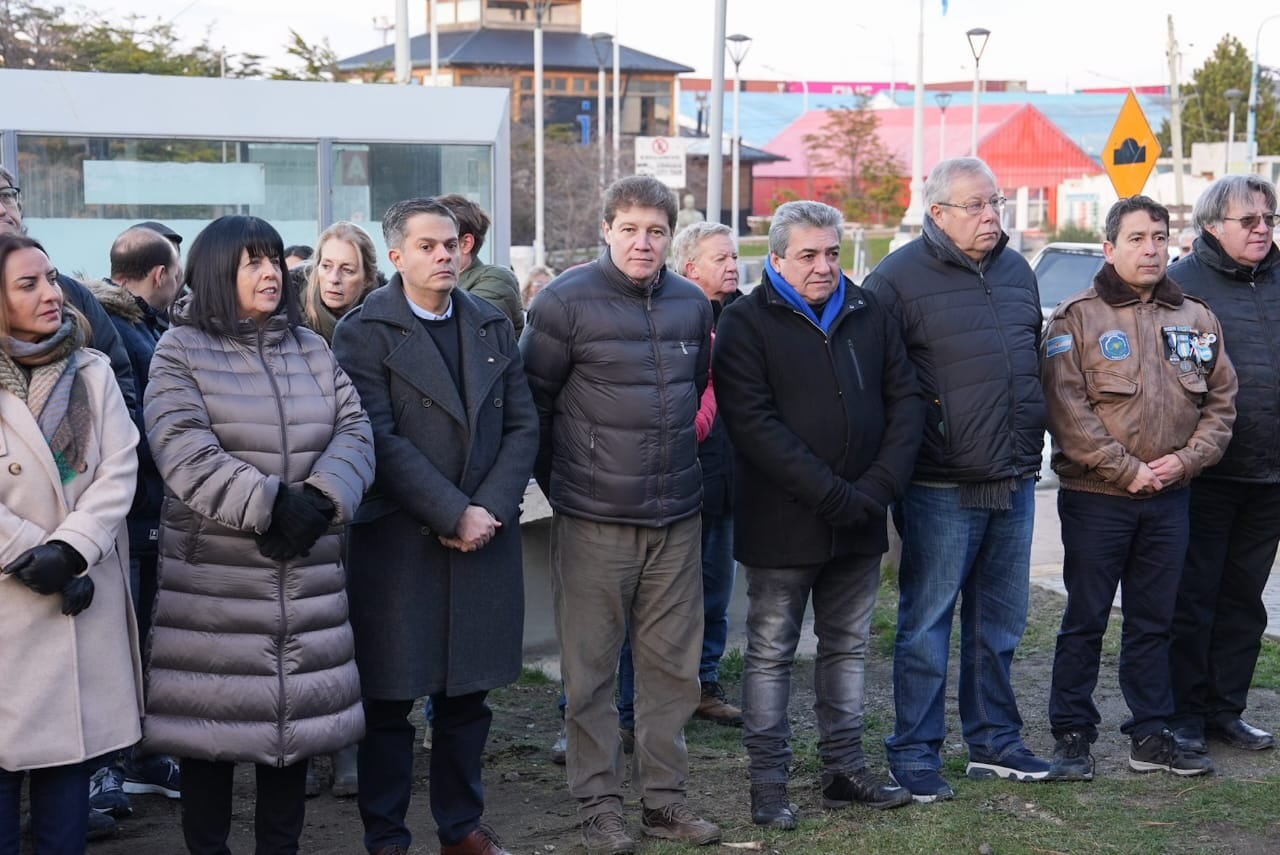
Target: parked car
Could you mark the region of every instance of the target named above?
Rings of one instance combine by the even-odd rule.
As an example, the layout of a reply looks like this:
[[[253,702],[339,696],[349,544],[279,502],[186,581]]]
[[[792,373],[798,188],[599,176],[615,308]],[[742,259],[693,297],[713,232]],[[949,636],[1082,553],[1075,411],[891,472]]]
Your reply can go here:
[[[1032,258],[1031,267],[1036,274],[1043,314],[1046,320],[1061,301],[1091,285],[1094,277],[1105,261],[1102,243],[1084,243],[1054,242],[1046,245]]]

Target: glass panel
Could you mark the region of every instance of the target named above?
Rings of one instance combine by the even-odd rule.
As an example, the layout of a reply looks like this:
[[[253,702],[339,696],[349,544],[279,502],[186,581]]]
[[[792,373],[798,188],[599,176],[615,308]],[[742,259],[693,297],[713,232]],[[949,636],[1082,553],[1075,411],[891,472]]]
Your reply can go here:
[[[121,231],[142,220],[160,220],[184,237],[184,249],[208,221],[227,214],[252,214],[268,220],[280,231],[285,243],[311,243],[318,232],[317,145],[313,143],[274,143],[221,140],[18,136],[18,157],[24,192],[24,220],[31,234],[45,244],[58,267],[72,274],[97,278],[107,273],[109,247]]]
[[[466,195],[491,214],[493,210],[491,152],[490,146],[467,145],[378,144],[343,142],[334,144],[334,169],[332,177],[333,214],[335,219],[353,221],[365,227],[373,238],[384,273],[391,274],[381,227],[382,216],[391,205],[405,198],[452,193]],[[491,261],[491,243],[487,240],[481,252],[482,260]]]

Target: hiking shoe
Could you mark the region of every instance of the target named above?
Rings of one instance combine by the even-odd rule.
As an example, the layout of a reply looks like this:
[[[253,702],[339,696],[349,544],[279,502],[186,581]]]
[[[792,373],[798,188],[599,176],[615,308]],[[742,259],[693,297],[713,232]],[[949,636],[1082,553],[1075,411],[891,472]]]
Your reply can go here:
[[[701,683],[701,694],[699,702],[694,712],[694,717],[700,719],[727,726],[738,727],[743,727],[743,719],[741,709],[728,703],[725,693],[718,681],[709,681]]]
[[[824,774],[820,780],[824,807],[830,809],[844,809],[856,802],[872,808],[883,810],[904,806],[912,802],[912,793],[905,788],[894,783],[871,775],[865,768],[849,774]]]
[[[94,841],[113,837],[118,833],[118,828],[114,819],[108,814],[91,809],[89,812],[86,836],[86,841]]]
[[[913,770],[896,770],[891,773],[891,779],[910,793],[913,800],[919,803],[928,803],[953,799],[955,795],[954,790],[936,770],[922,769]]]
[[[585,818],[582,823],[582,839],[588,855],[632,855],[635,850],[635,842],[628,834],[621,814],[615,811],[605,811]]]
[[[1023,782],[1042,780],[1050,773],[1050,763],[1034,754],[1024,746],[1020,746],[1002,759],[985,758],[971,750],[966,772],[967,776],[972,779],[980,779],[1002,778]]]
[[[112,763],[93,771],[89,786],[89,802],[91,810],[118,818],[128,817],[133,813],[130,801],[123,789],[123,775],[120,769]]]
[[[551,749],[551,759],[554,764],[562,766],[566,765],[567,759],[567,734],[564,726],[562,725],[558,736]]]
[[[1167,771],[1180,776],[1194,776],[1212,773],[1214,769],[1212,760],[1207,756],[1184,751],[1178,745],[1172,733],[1167,727],[1160,731],[1139,739],[1135,736],[1132,740],[1129,761],[1129,769],[1138,772]]]
[[[181,795],[181,779],[179,763],[170,755],[156,754],[141,757],[131,756],[125,765],[122,787],[125,794],[158,794],[170,799],[179,799]]]
[[[792,830],[796,828],[797,820],[797,806],[789,802],[786,783],[753,783],[750,790],[752,822],[757,825],[783,830]]]
[[[694,845],[702,845],[720,842],[722,832],[718,826],[697,816],[682,802],[675,802],[656,809],[643,808],[642,813],[642,830],[647,836]]]
[[[629,755],[634,754],[635,738],[635,733],[633,728],[619,728],[619,734],[624,754]]]
[[[1094,761],[1091,754],[1090,743],[1081,731],[1069,731],[1056,740],[1050,770],[1044,781],[1092,781],[1094,776]]]

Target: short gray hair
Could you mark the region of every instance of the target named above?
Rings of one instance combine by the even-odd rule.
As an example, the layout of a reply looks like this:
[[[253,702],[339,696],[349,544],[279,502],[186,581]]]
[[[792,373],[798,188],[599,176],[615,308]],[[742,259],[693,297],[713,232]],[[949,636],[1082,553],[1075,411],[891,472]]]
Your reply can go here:
[[[1277,194],[1275,186],[1268,180],[1258,175],[1237,174],[1223,176],[1212,183],[1201,195],[1194,206],[1193,215],[1193,225],[1198,233],[1203,232],[1206,226],[1222,222],[1233,201],[1244,207],[1251,201],[1251,196],[1255,193],[1263,194],[1268,211],[1275,212],[1277,207]]]
[[[389,208],[384,216],[382,224],[384,239],[389,248],[402,249],[405,238],[405,229],[409,219],[419,214],[429,214],[449,219],[458,229],[458,219],[450,208],[435,197],[421,197],[403,200],[395,203]]]
[[[840,235],[843,225],[843,216],[839,210],[827,204],[810,200],[786,202],[777,208],[772,218],[769,233],[769,252],[780,257],[784,257],[789,244],[792,227],[796,226],[833,229]]]
[[[704,221],[691,224],[680,230],[673,240],[671,252],[675,270],[682,275],[686,264],[697,261],[700,255],[702,241],[717,235],[733,236],[730,227],[723,224]]]
[[[980,176],[986,178],[998,189],[999,185],[993,171],[983,160],[975,157],[960,157],[940,161],[929,174],[924,186],[925,204],[929,206],[935,204],[949,202],[953,184],[957,178],[965,176]]]

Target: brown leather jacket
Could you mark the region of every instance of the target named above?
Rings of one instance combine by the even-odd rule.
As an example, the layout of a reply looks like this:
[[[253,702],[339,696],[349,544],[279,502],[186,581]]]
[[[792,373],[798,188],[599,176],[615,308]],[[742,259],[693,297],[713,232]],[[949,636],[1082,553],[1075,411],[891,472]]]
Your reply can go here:
[[[1148,303],[1118,278],[1111,264],[1105,264],[1092,287],[1060,303],[1050,320],[1044,338],[1041,374],[1054,446],[1052,464],[1063,488],[1124,496],[1140,465],[1173,452],[1184,463],[1184,479],[1164,489],[1178,488],[1220,459],[1229,442],[1235,416],[1236,374],[1223,346],[1220,323],[1204,302],[1184,294],[1179,286],[1167,277],[1158,283]]]

